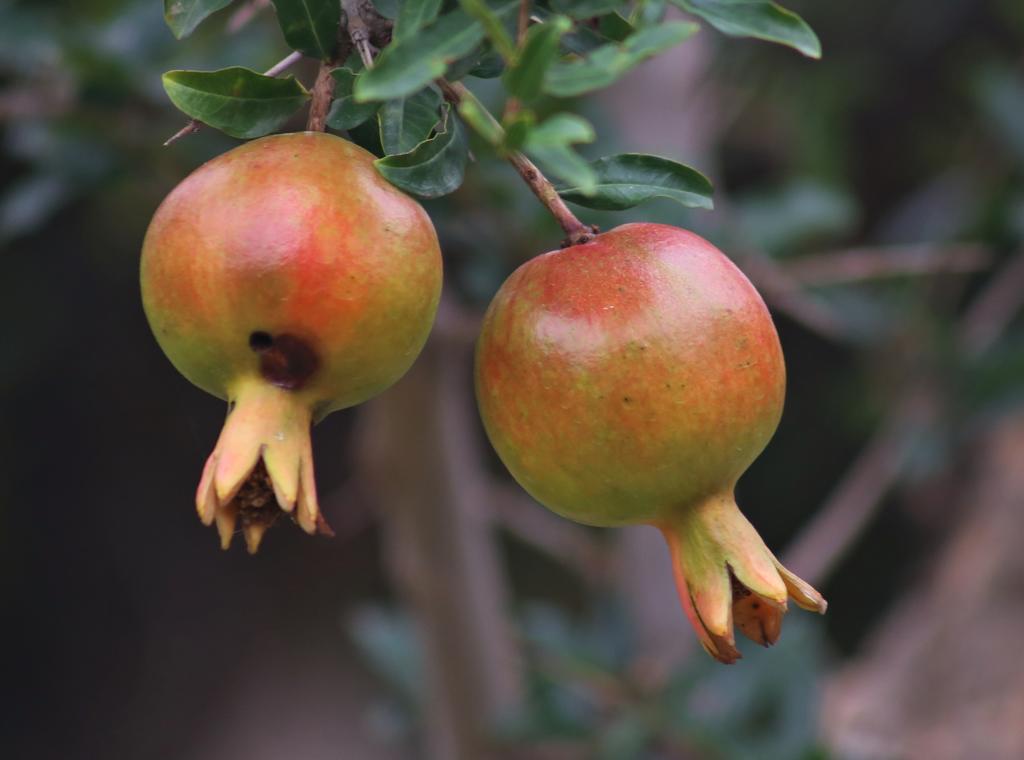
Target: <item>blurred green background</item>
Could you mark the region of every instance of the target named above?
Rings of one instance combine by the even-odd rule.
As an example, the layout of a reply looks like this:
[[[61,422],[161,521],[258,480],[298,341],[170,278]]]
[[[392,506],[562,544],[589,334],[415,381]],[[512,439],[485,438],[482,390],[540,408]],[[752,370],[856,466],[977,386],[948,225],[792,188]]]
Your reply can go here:
[[[759,286],[775,315],[790,369],[787,408],[779,433],[739,486],[739,502],[772,548],[831,601],[825,619],[793,611],[774,650],[746,646],[740,665],[720,667],[700,653],[676,600],[664,551],[654,530],[592,531],[555,519],[517,490],[487,446],[475,416],[470,381],[472,339],[486,301],[518,262],[557,246],[561,234],[510,169],[480,150],[461,190],[427,205],[446,253],[446,293],[435,335],[413,373],[373,403],[331,417],[314,431],[321,501],[338,537],[313,540],[290,528],[271,531],[258,557],[220,550],[191,507],[195,484],[222,422],[223,406],[178,377],[150,336],[138,295],[138,254],[147,223],[162,197],[193,168],[236,143],[209,130],[161,147],[184,123],[159,86],[163,70],[240,64],[263,70],[288,53],[269,9],[236,2],[180,44],[168,32],[156,0],[0,1],[0,535],[7,636],[1,753],[8,758],[880,758],[1024,757],[1024,671],[1017,645],[1024,620],[1024,481],[1024,153],[1024,5],[1017,0],[873,0],[841,4],[791,2],[823,39],[824,59],[814,63],[784,48],[703,32],[578,106],[603,135],[587,156],[630,150],[666,154],[705,171],[716,185],[716,212],[689,212],[658,202],[621,214],[580,213],[604,228],[640,218],[691,227],[723,247]],[[468,79],[485,100],[489,83]]]

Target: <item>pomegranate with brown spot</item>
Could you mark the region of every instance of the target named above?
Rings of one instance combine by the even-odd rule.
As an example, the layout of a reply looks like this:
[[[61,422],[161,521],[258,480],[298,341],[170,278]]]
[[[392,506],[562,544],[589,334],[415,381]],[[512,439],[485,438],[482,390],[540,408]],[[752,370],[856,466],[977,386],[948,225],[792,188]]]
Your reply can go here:
[[[337,136],[313,132],[270,136],[249,142],[203,165],[176,187],[157,210],[146,235],[140,264],[144,308],[158,342],[177,369],[202,389],[228,401],[229,411],[221,436],[204,470],[195,501],[203,523],[216,524],[225,549],[240,522],[250,552],[255,552],[268,525],[282,512],[292,514],[306,532],[329,532],[318,507],[309,434],[311,424],[333,411],[358,404],[388,387],[406,372],[424,345],[436,312],[442,280],[442,261],[433,225],[419,204],[388,183],[374,170],[373,155]]]

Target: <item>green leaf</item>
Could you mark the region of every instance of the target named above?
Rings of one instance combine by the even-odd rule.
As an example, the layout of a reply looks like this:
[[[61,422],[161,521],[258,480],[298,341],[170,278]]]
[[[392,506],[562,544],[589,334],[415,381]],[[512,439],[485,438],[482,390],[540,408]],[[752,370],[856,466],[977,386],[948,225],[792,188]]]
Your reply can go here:
[[[713,208],[711,196],[713,191],[710,181],[702,174],[694,169],[666,158],[641,154],[621,154],[595,160],[590,166],[596,177],[596,182],[591,193],[587,193],[585,187],[571,184],[558,188],[559,194],[567,200],[591,208],[605,210],[624,210],[655,197],[669,198],[685,206],[706,209]]]
[[[493,11],[487,5],[483,0],[459,0],[460,5],[466,13],[479,22],[483,28],[486,35],[491,41],[497,51],[504,59],[509,60],[515,53],[515,46],[503,23],[502,19]]]
[[[592,126],[579,116],[564,113],[554,115],[527,133],[523,146],[525,152],[540,163],[544,169],[578,189],[580,193],[589,194],[596,189],[596,174],[589,164],[570,147],[572,144],[591,142],[596,138]]]
[[[380,135],[378,125],[375,119],[366,121],[352,128],[348,132],[348,138],[353,142],[371,153],[376,157],[380,157],[384,156],[384,152],[380,142]]]
[[[492,79],[501,75],[505,69],[505,63],[501,56],[492,50],[488,50],[478,59],[473,67],[469,70],[468,74],[477,78],[484,79]]]
[[[807,23],[798,15],[768,0],[670,0],[678,7],[703,19],[720,31],[728,35],[742,37],[751,37],[790,46],[808,57],[818,59],[821,55],[821,47],[819,39]]]
[[[372,0],[371,3],[380,15],[392,20],[396,19],[399,13],[401,4],[400,0]]]
[[[624,4],[621,0],[551,0],[551,9],[574,19],[589,19],[607,14],[617,10]]]
[[[366,121],[377,113],[381,103],[357,103],[352,96],[352,90],[356,76],[355,72],[346,67],[340,67],[333,70],[331,74],[335,81],[335,88],[334,97],[327,118],[328,127],[338,130],[349,130]]]
[[[562,36],[572,28],[572,21],[564,16],[553,16],[546,22],[534,25],[529,29],[523,46],[514,58],[503,79],[504,83],[510,94],[527,103],[534,101],[541,93],[545,74],[558,53],[559,42]]]
[[[530,111],[525,109],[520,109],[504,121],[503,126],[505,130],[505,135],[502,147],[505,151],[517,151],[522,148],[530,131],[534,128],[536,121],[534,114]]]
[[[674,21],[643,29],[631,35],[623,42],[604,45],[591,52],[586,58],[568,62],[557,62],[549,68],[545,81],[545,91],[553,95],[565,97],[578,95],[610,85],[641,62],[687,39],[700,28],[694,23]]]
[[[163,86],[174,105],[189,116],[236,138],[253,138],[268,134],[276,130],[306,102],[310,94],[292,77],[282,78],[268,77],[243,67],[233,67],[211,72],[178,70],[163,74]]]
[[[490,115],[476,99],[464,99],[459,105],[458,110],[459,114],[476,133],[492,146],[497,147],[503,142],[504,136],[502,128]]]
[[[646,26],[661,23],[664,17],[668,0],[646,0],[635,7],[629,18],[630,23],[639,26]]]
[[[189,35],[206,18],[213,13],[226,7],[231,4],[234,0],[164,0],[164,17],[167,24],[176,38],[181,39]]]
[[[375,161],[375,165],[382,176],[397,187],[424,198],[440,197],[454,191],[462,184],[465,168],[468,158],[468,148],[465,134],[457,118],[452,114],[450,104],[444,103],[441,121],[433,136],[422,142],[409,152],[385,157]]]
[[[337,37],[341,13],[339,0],[272,0],[285,39],[289,46],[307,56],[324,60],[331,58],[337,46]]]
[[[571,32],[563,37],[561,46],[564,52],[585,56],[598,49],[610,41],[596,30],[586,25],[577,25]]]
[[[444,74],[451,63],[472,52],[484,37],[483,27],[461,10],[455,10],[442,16],[410,38],[388,45],[378,58],[373,68],[362,73],[356,81],[355,94],[357,101],[387,100],[410,95]],[[503,5],[496,13],[502,17],[518,8],[518,0],[513,0]]]
[[[408,97],[388,101],[380,108],[378,115],[381,143],[386,154],[399,154],[408,152],[428,137],[440,118],[438,109],[441,103],[441,95],[430,87]]]
[[[618,13],[612,13],[604,16],[599,19],[599,29],[601,34],[611,40],[618,42],[623,42],[632,34],[636,31],[636,28],[626,19]]]
[[[433,21],[438,16],[441,6],[441,0],[405,0],[400,7],[392,32],[392,42],[398,42],[413,37],[422,27]]]
[[[479,45],[469,54],[451,63],[445,76],[450,82],[458,81],[469,75],[485,79],[500,76],[505,67],[505,61],[501,56],[491,49],[486,41]]]
[[[528,149],[534,147],[593,142],[596,136],[593,127],[584,119],[574,114],[560,113],[552,116],[532,130],[525,144]]]

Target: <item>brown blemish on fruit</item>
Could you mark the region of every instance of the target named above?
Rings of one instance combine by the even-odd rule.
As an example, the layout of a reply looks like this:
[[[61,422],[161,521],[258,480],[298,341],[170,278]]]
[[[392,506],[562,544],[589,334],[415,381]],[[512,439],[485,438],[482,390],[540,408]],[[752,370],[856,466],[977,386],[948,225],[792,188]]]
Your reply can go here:
[[[255,331],[249,335],[249,347],[260,355],[260,373],[271,384],[289,390],[300,390],[319,368],[320,362],[318,355],[306,341],[288,333],[273,335],[264,331]]]

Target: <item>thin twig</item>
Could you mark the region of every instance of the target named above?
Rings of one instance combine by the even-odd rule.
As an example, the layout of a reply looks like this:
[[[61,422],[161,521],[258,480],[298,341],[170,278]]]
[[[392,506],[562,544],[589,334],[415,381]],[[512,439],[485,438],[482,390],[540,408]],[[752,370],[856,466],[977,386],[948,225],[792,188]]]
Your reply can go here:
[[[276,77],[296,63],[303,57],[301,52],[294,51],[264,72],[264,76]],[[163,144],[165,147],[190,134],[197,132],[205,125],[197,119],[191,119],[183,128],[173,135]]]
[[[529,26],[530,18],[531,0],[520,0],[520,3],[517,26],[517,46],[521,49]]]
[[[506,158],[519,174],[534,194],[553,216],[566,234],[563,246],[581,244],[590,241],[598,231],[598,227],[584,224],[568,208],[551,183],[535,165],[524,155],[516,150],[508,154]],[[473,102],[490,122],[491,126],[496,132],[504,134],[504,130],[490,112],[480,104],[473,93],[460,82],[449,82],[443,78],[436,81],[448,101],[458,108],[463,102]]]
[[[265,76],[275,77],[282,73],[299,61],[303,57],[301,52],[294,51],[276,64],[264,72]]]
[[[204,124],[196,119],[192,119],[187,122],[185,126],[165,141],[162,146],[166,147],[169,146],[178,140],[188,135],[199,131]]]
[[[549,180],[543,175],[538,167],[523,154],[519,152],[513,152],[508,155],[507,159],[520,175],[535,195],[554,217],[567,236],[562,247],[589,242],[600,231],[596,225],[588,225],[582,222],[570,211]]]
[[[520,0],[520,4],[517,25],[517,55],[521,55],[521,53],[530,21],[530,16],[531,0]],[[503,117],[506,121],[517,114],[520,109],[521,105],[518,98],[514,96],[510,96],[506,101],[503,114]]]

